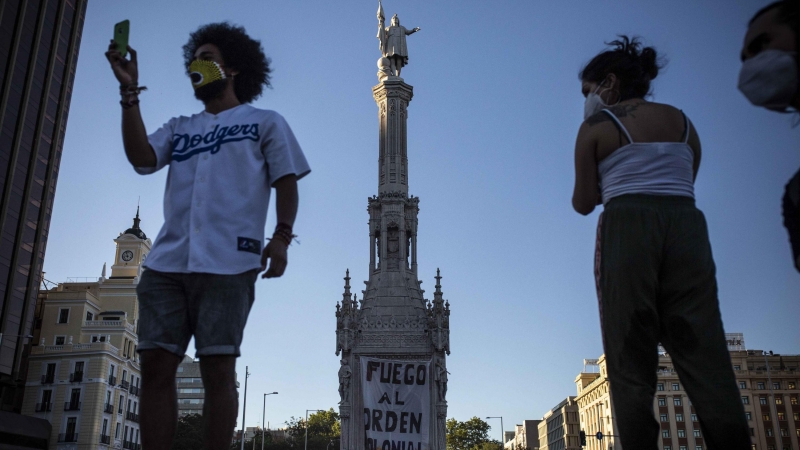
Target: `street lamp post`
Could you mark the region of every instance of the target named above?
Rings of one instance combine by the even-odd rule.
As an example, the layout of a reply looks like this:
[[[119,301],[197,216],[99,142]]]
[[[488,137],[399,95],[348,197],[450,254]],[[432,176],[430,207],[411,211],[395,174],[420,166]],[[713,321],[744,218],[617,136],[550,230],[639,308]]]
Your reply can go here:
[[[305,424],[305,441],[304,450],[307,450],[308,427],[308,415],[309,411],[312,411],[317,412],[322,411],[324,410],[313,409],[309,409],[311,410],[306,410],[305,421],[304,426]]]
[[[262,441],[261,450],[265,449],[264,448],[265,432],[265,426],[264,428],[265,420],[265,407],[266,397],[267,395],[271,395],[278,394],[278,392],[274,392],[270,393],[264,393],[264,403],[262,411]]]
[[[245,433],[246,429],[245,427],[246,407],[247,382],[247,380],[250,374],[249,371],[249,366],[246,366],[246,371],[245,384],[243,404],[243,418],[241,438],[241,450],[244,450]]]
[[[501,422],[501,441],[500,439],[501,444],[501,448],[505,448],[504,447],[505,442],[504,437],[503,416],[492,416],[490,417],[486,417],[487,421],[489,419],[494,419],[499,418]]]

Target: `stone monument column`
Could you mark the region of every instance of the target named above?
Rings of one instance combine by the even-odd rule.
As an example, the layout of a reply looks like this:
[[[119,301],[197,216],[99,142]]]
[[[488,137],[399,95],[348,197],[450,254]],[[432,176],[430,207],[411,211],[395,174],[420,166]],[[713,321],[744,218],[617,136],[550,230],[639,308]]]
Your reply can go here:
[[[383,55],[379,61],[378,84],[371,89],[378,108],[379,133],[378,195],[368,198],[369,272],[360,303],[351,291],[349,269],[346,274],[343,298],[336,306],[336,354],[341,356],[338,374],[339,382],[341,429],[341,450],[365,450],[364,402],[361,381],[361,357],[392,361],[428,363],[430,407],[425,419],[429,433],[427,443],[421,450],[446,450],[447,381],[446,357],[449,353],[449,304],[443,299],[438,268],[433,302],[425,299],[417,273],[418,225],[419,198],[409,195],[409,182],[407,148],[407,108],[413,96],[413,87],[399,77],[399,70],[409,61],[404,37],[420,30],[403,28],[395,14],[389,27],[385,26],[382,7],[378,7],[379,38]]]

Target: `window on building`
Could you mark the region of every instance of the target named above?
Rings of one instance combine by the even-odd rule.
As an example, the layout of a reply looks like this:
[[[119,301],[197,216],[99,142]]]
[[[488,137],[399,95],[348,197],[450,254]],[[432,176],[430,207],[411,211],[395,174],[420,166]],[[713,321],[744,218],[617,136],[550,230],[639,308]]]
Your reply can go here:
[[[752,420],[752,416],[751,412],[745,412],[745,416],[747,420]]]
[[[128,441],[129,426],[126,425],[124,429],[124,441]]]
[[[781,395],[776,395],[775,397],[775,401],[776,405],[782,405],[783,403],[783,399]]]
[[[757,389],[763,390],[764,388],[765,390],[765,383],[763,382],[757,382]]]
[[[796,389],[796,382],[794,381],[789,381],[788,383],[787,381],[788,389],[792,390]]]
[[[750,430],[751,436],[755,436],[754,428],[751,427]]]
[[[778,412],[777,415],[779,421],[784,421],[786,420],[785,413],[783,412]]]
[[[87,311],[86,316],[86,321],[92,321],[94,316],[94,315],[91,311]]]
[[[64,324],[68,323],[70,308],[60,308],[59,311],[58,323],[60,324]]]
[[[684,420],[683,414],[679,413],[677,413],[676,416],[676,421],[679,422],[683,422]]]
[[[744,381],[740,381],[739,384],[739,388],[742,389],[746,389],[746,382]]]
[[[667,430],[662,430],[662,437],[665,438],[669,438],[670,436],[670,432],[667,428]]]
[[[179,366],[177,369],[177,372],[180,373],[184,371],[184,368]]]
[[[733,366],[734,370],[741,370],[741,366],[739,365],[735,365]]]
[[[792,395],[791,397],[790,395],[790,403],[793,405],[797,405],[798,403],[798,398],[796,395]]]
[[[694,429],[693,432],[693,436],[696,437],[701,437],[701,431],[697,429]]]
[[[786,428],[781,428],[780,431],[782,437],[787,437],[789,436],[788,429]]]
[[[101,435],[105,436],[107,435],[108,419],[103,419],[103,423],[102,428]]]
[[[118,422],[116,425],[115,435],[115,439],[119,439],[120,435],[120,428],[121,424]]]
[[[678,429],[677,431],[677,435],[679,438],[683,438],[686,437],[685,429]]]
[[[797,422],[798,421],[800,421],[800,413],[796,412],[794,413],[793,414],[793,420]],[[798,429],[800,430],[800,426]]]
[[[64,336],[55,336],[54,345],[60,346],[65,344],[66,337]]]
[[[681,398],[679,397],[674,397],[673,400],[674,406],[681,406],[682,404]]]
[[[122,414],[123,413],[124,401],[124,396],[122,395],[120,395],[118,407],[118,414]]]
[[[698,422],[698,419],[696,414],[691,414],[691,421],[694,422]]]
[[[695,450],[703,450],[703,447],[699,445],[698,444],[695,448]]]
[[[742,396],[741,399],[742,399],[742,403],[746,405],[749,404],[749,397],[745,396]]]
[[[47,389],[49,390],[43,390],[42,392],[41,403],[42,408],[37,408],[37,410],[40,409],[43,411],[46,411],[50,409],[50,407],[52,400],[52,390]]]
[[[672,390],[675,391],[680,390],[680,386],[679,383],[672,383]]]
[[[763,397],[759,397],[759,403],[762,405],[767,405],[767,397],[761,396]]]
[[[658,400],[658,406],[666,406],[666,399],[663,397],[659,397]]]
[[[687,446],[681,445],[680,447],[679,445],[679,450],[687,450]]]
[[[766,414],[763,414],[763,421],[770,421],[771,419],[769,414],[768,413],[764,413]]]
[[[667,445],[664,445],[663,448],[665,450],[671,450],[671,446]]]
[[[773,382],[772,385],[773,385],[773,389],[777,390],[781,389],[780,382]]]
[[[771,437],[774,435],[773,432],[772,428],[770,427],[771,428],[766,428],[766,436]]]
[[[657,391],[663,391],[665,390],[664,385],[664,383],[657,383]]]
[[[668,418],[667,414],[660,414],[660,421],[663,422],[668,422]]]

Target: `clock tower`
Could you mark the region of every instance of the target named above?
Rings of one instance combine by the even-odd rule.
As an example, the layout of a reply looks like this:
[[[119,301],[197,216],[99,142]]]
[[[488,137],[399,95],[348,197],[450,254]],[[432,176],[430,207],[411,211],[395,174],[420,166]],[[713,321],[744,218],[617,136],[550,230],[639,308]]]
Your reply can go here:
[[[151,241],[140,228],[139,210],[137,206],[137,212],[133,222],[133,226],[122,233],[114,241],[117,246],[114,262],[111,268],[111,279],[118,278],[134,278],[139,276],[141,272],[141,266],[150,250],[152,245]]]

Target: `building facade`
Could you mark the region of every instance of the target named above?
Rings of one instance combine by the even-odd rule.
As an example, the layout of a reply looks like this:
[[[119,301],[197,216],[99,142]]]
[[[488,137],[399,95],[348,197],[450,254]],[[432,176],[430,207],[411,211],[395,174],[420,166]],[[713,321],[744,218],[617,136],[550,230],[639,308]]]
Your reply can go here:
[[[539,450],[581,450],[580,439],[580,422],[578,416],[578,406],[573,396],[570,396],[551,409],[542,419],[538,425]]]
[[[32,343],[29,337],[33,332],[34,310],[39,287],[65,131],[87,0],[11,0],[0,2],[0,191],[0,339],[0,410],[20,413],[22,405],[25,359]]]
[[[198,414],[202,415],[204,403],[205,395],[201,374],[199,361],[195,360],[186,354],[177,369],[176,378],[176,383],[178,403],[178,415],[183,416],[189,414]]]
[[[729,348],[732,362],[751,435],[751,449],[756,450],[780,450],[800,448],[800,359],[800,355],[780,355],[758,350],[745,350],[744,345],[732,344],[729,338]],[[660,450],[704,450],[708,448],[703,439],[702,431],[694,408],[682,385],[669,355],[661,351],[659,358],[654,406],[654,416],[661,426],[661,434],[658,444]],[[598,359],[599,373],[582,373],[576,378],[581,427],[587,434],[587,450],[622,450],[623,445],[611,437],[599,441],[593,436],[597,431],[617,435],[614,425],[614,416],[609,394],[610,387],[605,369],[605,358]]]
[[[510,432],[505,432],[505,437],[504,448],[511,450],[537,450],[539,447],[539,441],[538,428],[541,420],[526,420],[521,424],[516,424],[514,430]]]
[[[106,278],[105,267],[101,277],[93,281],[60,283],[51,289],[41,292],[37,314],[36,345],[31,348],[22,411],[25,415],[47,420],[53,425],[49,448],[62,450],[122,448],[136,450],[140,448],[139,424],[140,366],[136,349],[138,342],[137,329],[139,312],[136,291],[142,263],[150,249],[152,243],[140,229],[138,211],[133,226],[116,238],[116,253],[110,277]]]

